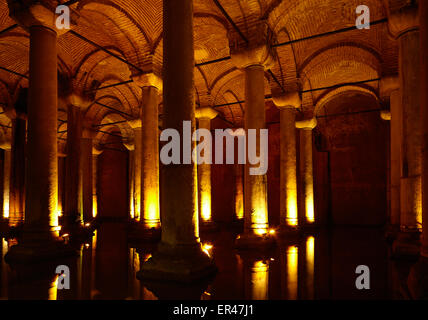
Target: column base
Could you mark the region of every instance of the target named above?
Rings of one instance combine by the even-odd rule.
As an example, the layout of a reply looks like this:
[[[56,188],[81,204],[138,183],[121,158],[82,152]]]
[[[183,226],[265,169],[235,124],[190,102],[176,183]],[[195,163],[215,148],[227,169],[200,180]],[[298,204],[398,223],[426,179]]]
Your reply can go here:
[[[278,229],[278,233],[280,238],[284,239],[285,238],[293,238],[293,239],[298,237],[301,231],[301,228],[298,226],[293,226],[287,225],[283,224],[285,225],[280,225],[280,227]]]
[[[404,259],[415,259],[419,256],[420,250],[420,232],[415,230],[416,231],[401,231],[398,233],[396,238],[392,245],[392,254],[393,258],[399,259],[403,258]]]
[[[19,243],[16,245],[12,246],[6,254],[4,259],[9,265],[26,263],[43,262],[60,258],[75,256],[77,256],[77,252],[70,245],[66,244],[62,241],[56,240],[50,241],[36,242],[29,242]]]
[[[268,233],[264,235],[257,235],[253,233],[244,233],[239,235],[235,242],[235,246],[237,249],[244,250],[258,249],[260,250],[269,249],[276,245],[276,241],[274,237]]]
[[[143,263],[141,269],[137,274],[137,279],[148,281],[170,281],[178,283],[191,283],[200,281],[214,276],[217,271],[217,269],[212,259],[207,254],[202,251],[201,244],[197,243],[193,245],[182,245],[172,246],[160,243],[157,250],[150,259]]]
[[[389,224],[385,226],[385,237],[387,240],[387,241],[391,243],[392,242],[397,238],[400,231],[400,229],[399,225],[395,225]]]
[[[160,241],[161,237],[161,229],[159,228],[149,228],[142,223],[140,222],[131,221],[129,227],[128,239],[132,242],[143,242],[156,243]]]
[[[199,229],[201,233],[210,232],[215,232],[219,230],[219,228],[218,224],[212,221],[201,221],[199,225]]]
[[[411,268],[407,281],[407,285],[412,299],[423,300],[428,300],[428,257],[421,256],[417,263]]]

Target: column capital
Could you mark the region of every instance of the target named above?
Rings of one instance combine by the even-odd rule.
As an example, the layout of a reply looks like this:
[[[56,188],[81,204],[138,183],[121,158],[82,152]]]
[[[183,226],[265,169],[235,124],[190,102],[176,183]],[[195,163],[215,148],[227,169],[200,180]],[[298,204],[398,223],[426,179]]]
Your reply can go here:
[[[248,42],[244,41],[238,33],[233,30],[229,32],[228,36],[229,40],[229,44],[232,61],[238,68],[243,69],[253,65],[260,65],[267,69],[271,68],[275,62],[276,53],[272,46],[274,42],[274,33],[270,29],[268,25],[265,21],[260,21],[249,28],[248,37]]]
[[[386,6],[388,18],[388,27],[391,35],[398,39],[402,34],[409,31],[419,29],[418,7],[417,3],[412,3],[415,1],[389,0],[384,0]]]
[[[129,120],[128,123],[132,129],[137,129],[142,128],[142,123],[141,119],[132,119],[134,120]]]
[[[297,129],[310,130],[314,129],[317,125],[317,120],[314,116],[313,118],[301,120],[295,122],[295,125]]]
[[[388,76],[384,77],[380,80],[379,93],[379,94],[381,98],[385,97],[389,97],[392,92],[396,90],[399,90],[400,86],[398,74],[393,76]]]
[[[74,93],[67,94],[60,97],[59,98],[59,103],[66,107],[71,106],[77,107],[81,109],[85,109],[89,107],[92,103],[92,99],[88,96],[81,94],[73,92]]]
[[[200,119],[206,119],[211,120],[215,118],[218,114],[218,111],[210,107],[200,107],[195,109],[195,118]]]
[[[300,94],[297,90],[292,92],[287,92],[280,95],[273,95],[272,100],[277,107],[277,108],[282,109],[293,108],[297,109],[301,107],[301,99]]]
[[[163,87],[163,82],[161,77],[154,72],[147,72],[149,73],[145,73],[132,76],[133,82],[139,86],[140,88],[149,87],[154,87],[158,89],[160,91],[162,91]]]
[[[70,30],[65,28],[61,29],[57,29],[56,25],[56,21],[59,15],[56,14],[57,2],[44,0],[27,0],[23,1],[7,0],[9,11],[9,15],[19,24],[25,29],[27,29],[32,26],[42,26],[50,29],[54,31],[59,35],[64,34]],[[75,26],[80,16],[77,11],[68,6],[70,13],[70,27]]]

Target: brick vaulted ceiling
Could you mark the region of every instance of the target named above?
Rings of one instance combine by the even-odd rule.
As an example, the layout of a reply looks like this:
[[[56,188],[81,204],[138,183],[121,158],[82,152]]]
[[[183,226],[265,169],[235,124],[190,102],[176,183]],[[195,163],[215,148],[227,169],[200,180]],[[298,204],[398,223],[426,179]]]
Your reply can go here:
[[[285,89],[300,78],[301,90],[327,87],[338,84],[378,78],[383,75],[397,73],[398,44],[389,36],[386,22],[373,26],[368,30],[353,30],[276,47],[278,59],[271,72]],[[162,59],[162,0],[82,0],[70,6],[79,12],[80,18],[74,31],[143,70],[148,60],[154,61],[155,68],[161,69]],[[249,36],[252,24],[264,19],[275,34],[277,44],[354,26],[357,15],[355,11],[361,0],[217,0],[245,36]],[[132,67],[69,32],[59,37],[58,62],[61,83],[73,83],[81,92],[129,80],[136,70]],[[213,0],[194,0],[194,12],[195,62],[200,63],[230,56],[228,33],[234,29]],[[195,67],[195,84],[197,106],[213,106],[244,100],[244,78],[242,72],[235,68],[230,59],[219,62]],[[0,34],[0,108],[14,102],[19,88],[28,86],[27,76],[29,69],[28,61],[29,41],[28,32],[18,27]],[[85,118],[94,124],[114,122],[138,117],[141,103],[140,90],[133,81],[122,85],[95,91],[95,101],[121,111],[116,112],[93,102],[85,111]],[[230,126],[242,126],[245,102],[216,108],[223,118],[230,122]],[[331,89],[302,93],[303,113],[312,113],[317,103],[327,95]],[[383,0],[367,0],[363,3],[370,8],[371,21],[387,18]],[[0,31],[16,23],[9,15],[7,0],[0,0]],[[10,136],[10,119],[4,114],[0,114],[1,136]],[[270,73],[266,71],[265,92],[268,96],[278,84]],[[361,90],[378,94],[378,81],[361,84]],[[122,135],[128,135],[129,128],[126,122],[103,130],[119,129]],[[60,121],[58,130],[61,140],[66,137],[66,121]],[[59,102],[59,119],[66,120],[66,106]],[[7,72],[1,68],[6,68],[19,74]],[[63,4],[64,0],[51,2]],[[355,91],[357,87],[353,86],[349,89]],[[97,138],[103,139],[102,132]]]

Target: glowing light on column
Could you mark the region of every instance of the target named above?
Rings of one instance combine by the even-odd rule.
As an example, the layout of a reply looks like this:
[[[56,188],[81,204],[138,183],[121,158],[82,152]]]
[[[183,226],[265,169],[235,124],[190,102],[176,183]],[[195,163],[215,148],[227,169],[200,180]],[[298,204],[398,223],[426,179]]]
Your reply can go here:
[[[306,212],[306,216],[307,222],[312,223],[315,221],[314,214],[314,204],[313,195],[308,195],[306,198],[305,202]]]
[[[97,196],[95,195],[93,195],[93,207],[92,212],[93,210],[92,214],[94,219],[97,215]]]
[[[288,299],[293,300],[297,300],[298,296],[298,250],[297,246],[290,246],[287,250],[287,293]]]
[[[307,275],[306,279],[307,293],[307,298],[309,299],[313,299],[314,297],[314,262],[315,244],[315,240],[313,236],[309,236],[306,241],[306,271]]]
[[[207,222],[211,220],[211,195],[206,192],[201,192],[201,205],[202,203],[201,214],[202,220],[205,222]]]
[[[154,190],[150,190],[146,191],[146,193],[147,198],[143,201],[145,201],[144,210],[145,210],[144,215],[144,221],[147,227],[151,228],[155,228],[159,226],[159,201],[157,196],[157,192]]]
[[[268,300],[268,292],[269,272],[269,268],[268,264],[262,261],[256,261],[253,265],[251,272],[251,277],[252,299],[257,300]]]
[[[289,190],[287,196],[288,194],[287,201],[287,224],[291,226],[296,226],[298,223],[297,199],[297,192],[294,190]]]
[[[48,300],[57,300],[58,284],[58,276],[57,274],[54,278],[53,282],[52,282],[48,291]]]

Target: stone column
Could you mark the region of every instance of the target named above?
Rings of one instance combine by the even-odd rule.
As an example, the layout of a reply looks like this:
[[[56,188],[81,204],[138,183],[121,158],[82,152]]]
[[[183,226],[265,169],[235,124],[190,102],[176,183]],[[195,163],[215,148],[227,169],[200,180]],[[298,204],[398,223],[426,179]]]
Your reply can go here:
[[[148,73],[134,78],[134,81],[142,88],[142,124],[141,139],[138,143],[136,140],[135,153],[141,147],[141,157],[142,161],[141,174],[141,222],[144,228],[150,229],[160,227],[159,193],[159,142],[158,129],[159,125],[158,120],[158,100],[159,92],[162,91],[162,80],[154,73]],[[137,143],[141,144],[139,147]]]
[[[10,263],[49,258],[53,256],[67,255],[74,251],[66,250],[62,242],[56,241],[58,237],[58,222],[57,211],[58,189],[57,128],[58,93],[57,86],[57,32],[54,25],[55,19],[55,13],[36,2],[28,4],[9,2],[10,14],[29,31],[30,44],[29,63],[28,129],[27,152],[25,218],[22,239],[16,246],[11,247],[5,259]]]
[[[152,279],[188,282],[201,279],[215,272],[215,268],[210,257],[203,252],[199,238],[197,211],[197,190],[196,163],[189,164],[167,164],[163,166],[161,198],[162,237],[158,249],[148,261],[144,263],[138,275],[139,279]],[[165,128],[177,129],[183,139],[192,138],[184,135],[183,121],[190,121],[193,129],[195,124],[194,85],[194,58],[193,35],[193,0],[185,0],[181,1],[163,1],[164,58],[163,75],[164,124]]]
[[[81,144],[80,172],[81,179],[82,201],[82,214],[85,225],[93,220],[93,172],[93,156],[92,158],[93,142],[94,132],[88,128],[84,128],[82,133]]]
[[[298,217],[297,192],[296,144],[296,130],[295,125],[296,109],[301,107],[301,99],[298,92],[292,92],[273,97],[273,102],[280,110],[280,220],[280,229],[287,230],[297,228],[299,224]]]
[[[198,171],[198,185],[199,217],[202,223],[208,223],[212,222],[211,191],[211,163],[198,163],[197,169]],[[211,120],[217,116],[218,112],[211,108],[208,107],[196,108],[195,117],[198,119],[199,129],[204,129],[210,131],[211,127]],[[204,151],[209,152],[211,155],[204,154],[200,156],[207,157],[212,159],[212,143],[210,150],[204,149]]]
[[[422,235],[419,261],[412,267],[407,283],[411,297],[414,299],[426,299],[428,296],[428,127],[424,125],[422,127],[422,215]],[[420,60],[420,84],[421,120],[423,124],[427,123],[428,119],[428,93],[426,89],[428,84],[428,64],[426,58],[428,51],[428,3],[425,1],[419,1],[420,41],[420,47],[421,51]]]
[[[96,218],[98,211],[97,212],[98,205],[97,207],[98,202],[97,193],[97,185],[98,177],[97,170],[98,166],[97,165],[98,157],[102,152],[103,151],[99,149],[94,146],[93,145],[92,152],[92,203],[92,214],[93,218]]]
[[[383,120],[390,121],[390,219],[389,224],[390,232],[395,233],[399,231],[400,223],[400,180],[401,172],[400,168],[401,154],[402,130],[402,125],[403,121],[402,112],[401,100],[398,77],[385,77],[381,79],[380,88],[380,96],[389,99],[390,111],[381,111],[381,117]]]
[[[428,94],[427,90],[428,84],[428,63],[426,57],[428,53],[428,3],[425,1],[420,1],[419,15],[420,21],[420,48],[421,52],[420,59],[421,64],[420,73],[420,82],[421,98],[420,96],[422,115],[421,120],[425,125],[422,126],[423,130],[422,141],[422,215],[422,237],[421,256],[428,260],[428,126],[426,125],[428,122]]]
[[[12,135],[10,181],[10,192],[9,221],[9,225],[14,227],[23,223],[24,222],[25,194],[25,161],[26,157],[25,153],[26,137],[26,120],[17,116],[12,119]]]
[[[81,152],[82,122],[82,115],[79,106],[69,104],[67,107],[67,134],[66,151],[67,155],[66,159],[65,178],[65,198],[63,222],[63,232],[69,232],[80,226],[82,220],[81,201],[82,197],[80,168]]]
[[[275,57],[275,53],[270,46],[272,35],[268,27],[263,21],[254,25],[249,33],[250,39],[248,44],[243,43],[241,37],[234,33],[229,34],[229,39],[232,61],[239,69],[243,70],[245,78],[245,130],[248,142],[250,130],[256,132],[256,153],[262,160],[268,153],[268,146],[262,139],[262,129],[265,129],[265,81],[264,74],[265,70],[272,66]],[[249,163],[248,158],[245,165],[244,178],[244,234],[241,235],[236,244],[241,247],[256,245],[271,245],[273,239],[269,237],[268,229],[269,225],[268,220],[267,191],[267,177],[266,172],[254,172],[255,166]],[[251,146],[247,142],[247,156]]]
[[[305,224],[311,224],[315,223],[314,198],[314,187],[313,164],[313,153],[312,155],[313,147],[312,141],[313,139],[312,134],[312,130],[316,127],[317,123],[316,117],[308,120],[296,121],[296,128],[300,129],[300,142],[301,176],[303,191],[303,205],[305,216]]]
[[[243,192],[244,194],[243,181],[243,165],[237,163],[236,165],[235,163],[235,198],[234,196],[235,202],[235,218],[238,220],[242,220],[244,217],[244,203],[243,196],[244,198]]]
[[[390,32],[399,40],[399,77],[401,92],[401,102],[403,115],[402,130],[401,161],[400,204],[401,208],[400,219],[400,227],[401,231],[392,249],[396,255],[419,255],[418,241],[422,210],[421,179],[421,132],[420,81],[419,36],[418,18],[417,7],[409,3],[398,8],[395,2],[388,1],[388,20]]]
[[[135,120],[131,121],[128,121],[134,133],[134,149],[133,153],[134,159],[133,163],[134,165],[133,169],[134,179],[134,197],[133,195],[134,203],[134,216],[136,221],[141,221],[142,203],[142,190],[141,186],[142,182],[142,147],[142,124],[141,120]]]
[[[11,150],[10,145],[8,146],[2,146],[4,150],[3,169],[3,211],[3,217],[7,219],[11,218],[10,217],[10,186],[11,164]]]
[[[129,187],[128,185],[129,193],[129,204],[130,218],[132,221],[135,217],[134,198],[134,170],[135,164],[134,166],[134,161],[135,153],[134,155],[135,147],[133,141],[132,143],[128,141],[123,143],[126,148],[128,149],[129,153],[128,173]]]

